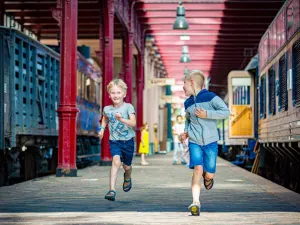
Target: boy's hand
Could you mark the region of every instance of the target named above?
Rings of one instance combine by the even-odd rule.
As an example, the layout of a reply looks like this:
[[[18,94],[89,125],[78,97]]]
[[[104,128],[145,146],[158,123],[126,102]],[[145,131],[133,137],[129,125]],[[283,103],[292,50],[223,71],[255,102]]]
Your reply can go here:
[[[118,112],[114,114],[114,115],[117,120],[120,120],[122,118],[122,114]]]
[[[198,109],[196,108],[194,111],[196,116],[199,118],[207,118],[207,111],[202,108]]]
[[[104,134],[104,130],[102,128],[98,134],[99,138],[102,139]]]
[[[181,143],[182,143],[188,138],[188,134],[189,133],[185,132],[181,134],[180,134],[178,138]]]

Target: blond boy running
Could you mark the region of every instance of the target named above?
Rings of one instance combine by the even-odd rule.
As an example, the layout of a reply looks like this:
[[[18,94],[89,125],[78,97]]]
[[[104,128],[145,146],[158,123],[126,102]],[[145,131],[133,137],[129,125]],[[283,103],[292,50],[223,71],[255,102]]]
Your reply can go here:
[[[213,187],[214,181],[213,179],[216,171],[216,164],[218,152],[218,147],[217,142],[219,139],[217,128],[217,119],[223,119],[229,116],[229,112],[228,108],[221,98],[203,88],[204,84],[205,78],[202,72],[198,70],[189,71],[184,80],[184,86],[183,88],[186,96],[190,96],[184,103],[186,114],[185,132],[181,134],[179,138],[183,142],[189,137],[189,144],[188,144],[190,156],[190,161],[189,168],[194,170],[192,180],[192,189],[193,203],[188,207],[192,215],[200,215],[200,180],[203,175],[204,181],[204,185],[207,190],[209,190]]]
[[[114,79],[107,85],[107,90],[112,101],[112,105],[105,106],[103,110],[103,116],[100,128],[99,136],[101,139],[103,138],[104,130],[108,124],[110,134],[109,139],[110,151],[113,158],[112,161],[112,167],[110,173],[110,177],[109,190],[105,196],[105,199],[112,201],[115,201],[116,196],[115,185],[117,177],[117,172],[121,165],[121,162],[123,162],[123,167],[125,171],[124,175],[123,190],[125,192],[129,192],[132,186],[131,173],[132,167],[131,167],[134,151],[134,142],[133,137],[135,136],[135,132],[133,128],[136,126],[136,119],[134,107],[130,104],[123,101],[126,96],[127,86],[122,79]]]

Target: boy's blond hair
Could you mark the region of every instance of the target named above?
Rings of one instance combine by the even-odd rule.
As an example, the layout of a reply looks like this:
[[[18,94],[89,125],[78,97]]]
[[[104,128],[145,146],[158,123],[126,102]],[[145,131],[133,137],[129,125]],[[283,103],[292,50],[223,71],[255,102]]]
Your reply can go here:
[[[113,79],[107,86],[107,91],[110,92],[110,91],[113,86],[117,86],[122,89],[123,89],[126,94],[128,88],[125,82],[121,79]]]
[[[184,77],[184,81],[187,81],[194,80],[196,84],[200,86],[202,88],[204,86],[205,82],[205,77],[202,71],[198,70],[192,70],[188,71],[188,74]]]

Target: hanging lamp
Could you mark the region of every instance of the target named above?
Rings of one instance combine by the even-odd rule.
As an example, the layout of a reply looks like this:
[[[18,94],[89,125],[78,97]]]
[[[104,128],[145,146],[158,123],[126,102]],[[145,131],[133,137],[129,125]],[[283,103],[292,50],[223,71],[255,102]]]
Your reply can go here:
[[[189,28],[188,23],[185,17],[185,9],[182,5],[182,3],[180,0],[179,5],[177,8],[177,17],[173,25],[173,29],[176,30],[187,30]]]

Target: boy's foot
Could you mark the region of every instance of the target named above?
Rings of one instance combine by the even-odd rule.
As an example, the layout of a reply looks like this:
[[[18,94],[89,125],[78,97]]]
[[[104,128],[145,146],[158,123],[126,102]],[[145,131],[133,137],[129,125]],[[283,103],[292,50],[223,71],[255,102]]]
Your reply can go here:
[[[188,208],[190,211],[193,217],[194,216],[199,216],[200,214],[200,202],[193,202]]]
[[[106,199],[110,201],[115,201],[116,193],[114,190],[110,190],[110,192],[109,190],[105,196],[105,200]]]
[[[177,162],[175,161],[174,160],[172,164],[174,165],[177,165]]]
[[[141,165],[149,165],[149,163],[147,162],[141,162]]]
[[[183,161],[181,163],[182,165],[186,165],[187,163]]]

